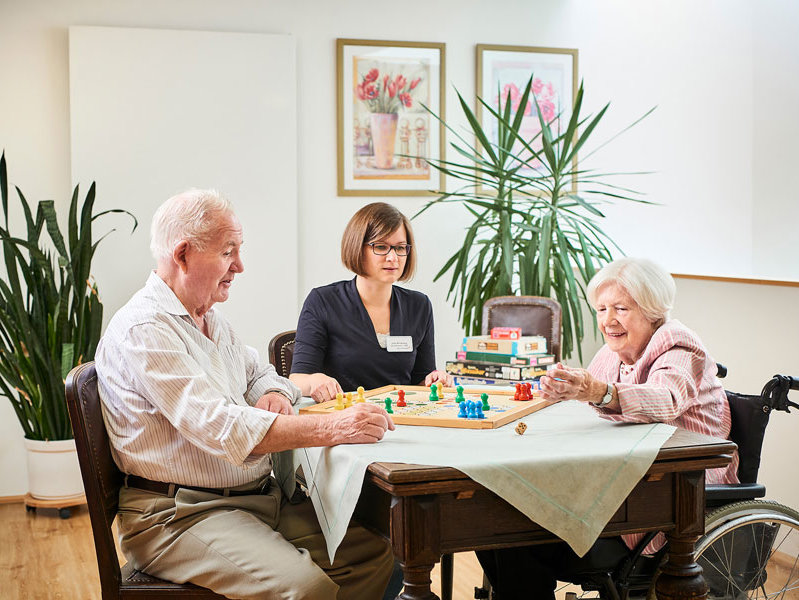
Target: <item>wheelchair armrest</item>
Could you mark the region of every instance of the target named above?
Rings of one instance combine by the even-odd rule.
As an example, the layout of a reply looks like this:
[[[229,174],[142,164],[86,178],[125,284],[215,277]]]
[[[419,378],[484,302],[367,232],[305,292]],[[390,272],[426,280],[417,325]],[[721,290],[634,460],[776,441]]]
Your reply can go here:
[[[705,486],[706,496],[706,503],[712,505],[756,498],[761,498],[765,496],[765,486],[761,484],[755,483],[743,484],[739,483],[737,484],[714,484]]]

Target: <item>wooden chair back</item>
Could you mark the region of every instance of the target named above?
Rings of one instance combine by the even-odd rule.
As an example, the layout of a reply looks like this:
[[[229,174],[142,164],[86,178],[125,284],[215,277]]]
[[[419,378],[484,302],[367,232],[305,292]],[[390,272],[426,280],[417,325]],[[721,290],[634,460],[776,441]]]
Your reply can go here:
[[[296,330],[291,330],[280,333],[273,337],[268,346],[269,361],[275,368],[278,374],[283,377],[288,377],[291,371],[295,340]]]
[[[89,361],[70,370],[65,383],[67,404],[74,435],[94,539],[103,600],[128,598],[155,599],[169,598],[216,599],[225,598],[207,589],[190,584],[178,584],[155,578],[126,565],[121,568],[112,530],[112,525],[118,509],[118,497],[124,478],[114,461],[111,453],[109,440],[103,418],[97,386],[97,376],[94,363]]]
[[[491,298],[484,303],[482,317],[482,334],[487,335],[492,327],[521,327],[523,335],[539,335],[547,338],[548,352],[555,355],[556,361],[561,359],[561,330],[562,312],[561,307],[557,301],[547,297],[529,296],[501,296]]]

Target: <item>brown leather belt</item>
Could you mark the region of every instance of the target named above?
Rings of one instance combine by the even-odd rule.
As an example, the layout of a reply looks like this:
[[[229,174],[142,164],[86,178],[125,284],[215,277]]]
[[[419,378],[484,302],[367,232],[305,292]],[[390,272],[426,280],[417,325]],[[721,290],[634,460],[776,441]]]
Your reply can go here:
[[[164,495],[168,497],[174,497],[178,489],[182,488],[192,490],[224,496],[261,495],[267,493],[271,485],[271,478],[267,478],[261,487],[248,490],[239,490],[228,488],[211,488],[155,481],[131,474],[125,475],[125,485],[129,487],[152,492]]]

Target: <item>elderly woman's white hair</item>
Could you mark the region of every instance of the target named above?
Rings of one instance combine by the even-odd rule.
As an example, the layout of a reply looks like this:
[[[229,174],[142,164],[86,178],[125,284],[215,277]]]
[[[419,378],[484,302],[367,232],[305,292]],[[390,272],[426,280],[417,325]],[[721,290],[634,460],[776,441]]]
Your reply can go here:
[[[625,289],[639,306],[645,317],[658,327],[668,320],[670,311],[673,307],[676,294],[676,287],[673,279],[669,273],[653,262],[647,259],[626,257],[613,261],[602,268],[590,281],[587,288],[587,295],[589,303],[596,309],[597,297],[602,287],[612,283],[616,283]]]
[[[216,190],[191,189],[167,199],[156,211],[152,219],[150,250],[156,260],[168,259],[179,242],[185,240],[198,250],[204,250],[208,241],[212,236],[221,218],[232,212],[232,204]]]

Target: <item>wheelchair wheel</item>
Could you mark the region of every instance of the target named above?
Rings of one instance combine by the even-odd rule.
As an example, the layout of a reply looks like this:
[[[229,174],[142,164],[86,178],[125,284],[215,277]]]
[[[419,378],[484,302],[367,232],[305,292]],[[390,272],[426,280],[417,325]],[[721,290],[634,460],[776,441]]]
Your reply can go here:
[[[706,533],[696,544],[696,560],[703,570],[709,589],[708,599],[729,600],[780,598],[786,600],[799,598],[799,512],[776,502],[755,500],[734,503],[719,508],[706,515]]]

